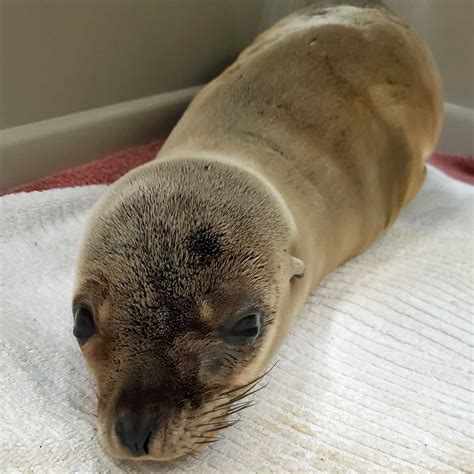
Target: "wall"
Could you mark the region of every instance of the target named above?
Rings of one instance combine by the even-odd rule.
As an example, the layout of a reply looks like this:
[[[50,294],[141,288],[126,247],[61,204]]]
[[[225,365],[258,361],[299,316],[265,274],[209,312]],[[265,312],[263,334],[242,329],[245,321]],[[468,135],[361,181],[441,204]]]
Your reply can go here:
[[[262,0],[0,0],[1,16],[0,30],[1,38],[0,52],[2,75],[1,88],[0,129],[29,123],[204,83],[210,79],[248,43],[252,40],[258,25]]]

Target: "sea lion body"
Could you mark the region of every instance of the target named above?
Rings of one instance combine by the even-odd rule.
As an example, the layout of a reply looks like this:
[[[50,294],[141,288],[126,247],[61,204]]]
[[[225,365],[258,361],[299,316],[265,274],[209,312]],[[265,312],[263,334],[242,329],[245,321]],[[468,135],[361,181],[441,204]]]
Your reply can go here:
[[[225,72],[204,88],[193,101],[158,155],[158,160],[188,157],[220,160],[253,170],[272,184],[284,200],[296,223],[293,251],[306,265],[306,278],[299,295],[293,295],[282,334],[283,339],[309,290],[336,266],[366,249],[396,218],[402,209],[416,194],[424,181],[426,160],[434,150],[440,130],[443,104],[439,74],[426,48],[400,20],[376,1],[333,2],[318,4],[298,12],[283,20],[257,38]]]
[[[264,370],[288,332],[311,289],[336,266],[366,249],[394,220],[421,187],[425,174],[425,161],[434,149],[441,128],[442,98],[439,75],[427,49],[398,19],[376,1],[324,2],[291,15],[263,34],[225,71],[196,96],[154,161],[121,178],[96,206],[81,252],[74,305],[85,302],[94,315],[95,335],[81,347],[98,381],[100,397],[99,414],[105,446],[117,457],[141,456],[145,459],[167,459],[195,449],[199,441],[182,433],[203,430],[188,419],[206,421],[210,411],[224,420],[229,404],[220,409],[217,401],[249,383]],[[260,336],[253,342],[239,346],[223,339],[223,327],[244,308],[250,308],[264,318]],[[134,420],[152,419],[145,448],[131,454],[123,445],[123,429],[113,428],[124,412],[133,411]]]

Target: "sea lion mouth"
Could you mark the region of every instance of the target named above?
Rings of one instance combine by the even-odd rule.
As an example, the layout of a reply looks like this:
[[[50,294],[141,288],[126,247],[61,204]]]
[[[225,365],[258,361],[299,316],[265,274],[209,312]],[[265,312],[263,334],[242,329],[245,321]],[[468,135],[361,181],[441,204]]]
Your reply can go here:
[[[213,407],[186,419],[198,422],[195,428],[206,428],[201,434],[204,435],[218,432],[234,425],[241,420],[238,418],[228,421],[223,421],[228,417],[236,414],[247,408],[254,406],[257,402],[254,400],[246,400],[251,396],[267,387],[268,381],[258,388],[258,385],[269,372],[271,369],[258,377],[245,384],[220,393],[205,405],[207,406],[216,403]],[[200,424],[199,421],[206,421]]]
[[[204,401],[198,409],[192,409],[190,402],[180,411],[179,415],[160,422],[156,414],[139,415],[135,412],[122,410],[118,416],[100,416],[99,420],[102,425],[100,430],[101,440],[104,448],[114,458],[141,461],[165,461],[194,454],[205,446],[218,441],[222,432],[241,421],[241,417],[235,415],[257,404],[252,396],[267,387],[268,382],[261,383],[274,366],[272,366],[268,371],[244,384],[225,390],[215,391],[209,390],[200,394]]]

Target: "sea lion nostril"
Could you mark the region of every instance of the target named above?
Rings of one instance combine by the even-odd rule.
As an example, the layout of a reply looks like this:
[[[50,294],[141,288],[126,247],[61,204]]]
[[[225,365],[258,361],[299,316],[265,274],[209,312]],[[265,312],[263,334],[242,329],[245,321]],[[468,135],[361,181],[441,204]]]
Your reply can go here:
[[[149,445],[151,438],[152,434],[151,430],[144,442],[143,447],[144,452],[145,450],[145,454],[148,454],[149,450]]]
[[[137,414],[130,411],[120,415],[115,425],[115,432],[118,438],[123,445],[128,448],[132,455],[137,456],[143,456],[148,454],[149,450],[149,445],[153,434],[154,422],[150,416]]]

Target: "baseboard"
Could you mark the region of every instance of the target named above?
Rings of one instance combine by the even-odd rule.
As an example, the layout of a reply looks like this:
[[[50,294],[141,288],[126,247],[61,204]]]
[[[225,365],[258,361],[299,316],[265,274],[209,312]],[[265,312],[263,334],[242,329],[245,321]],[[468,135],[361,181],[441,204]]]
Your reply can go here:
[[[0,131],[0,190],[38,179],[66,168],[84,163],[126,147],[145,142],[159,136],[165,136],[171,129],[201,86],[198,86],[114,105]],[[473,137],[474,125],[474,110],[452,104],[445,104],[445,123],[437,148],[437,152],[461,155],[472,155],[474,151]]]
[[[0,190],[41,178],[66,168],[84,163],[126,147],[145,142],[159,136],[164,136],[170,131],[200,87],[199,86],[153,96],[43,121],[11,128],[0,131]]]

